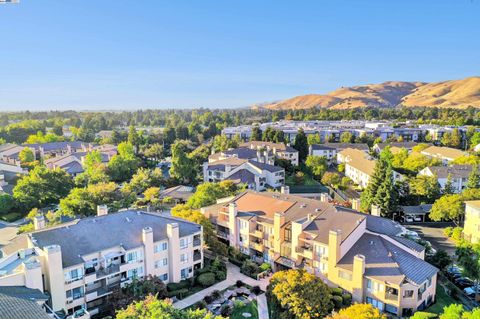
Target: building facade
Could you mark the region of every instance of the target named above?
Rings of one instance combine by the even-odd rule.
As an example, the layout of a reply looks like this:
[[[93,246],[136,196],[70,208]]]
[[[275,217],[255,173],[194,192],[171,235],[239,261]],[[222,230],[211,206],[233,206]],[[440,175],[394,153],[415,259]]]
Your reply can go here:
[[[34,222],[36,231],[21,235],[11,244],[2,248],[4,258],[0,260],[0,286],[22,286],[48,292],[51,297],[49,304],[54,311],[64,311],[69,314],[83,308],[93,315],[101,311],[107,297],[115,289],[131,282],[133,278],[142,278],[148,275],[158,276],[165,283],[176,282],[193,276],[194,269],[203,268],[202,229],[200,225],[178,219],[140,211],[126,211],[112,214],[108,214],[106,207],[99,207],[98,216],[79,220],[56,227],[44,229],[45,223],[43,216],[37,216]]]
[[[276,270],[300,268],[319,277],[331,286],[338,286],[352,293],[354,302],[368,302],[383,311],[399,316],[409,316],[415,311],[424,309],[435,300],[437,269],[424,261],[425,249],[420,245],[400,235],[407,230],[389,219],[363,214],[353,210],[334,206],[327,202],[312,200],[284,193],[259,193],[248,191],[235,197],[201,209],[202,213],[211,220],[216,227],[218,237],[222,240],[258,262],[269,262]]]
[[[473,169],[473,165],[453,165],[449,166],[435,166],[427,167],[421,170],[417,175],[426,176],[435,176],[442,190],[444,190],[449,178],[450,178],[452,188],[454,193],[461,193],[467,186],[469,177]]]
[[[473,201],[469,201],[465,202],[465,219],[463,233],[466,240],[472,243],[478,243],[480,240],[480,200]]]

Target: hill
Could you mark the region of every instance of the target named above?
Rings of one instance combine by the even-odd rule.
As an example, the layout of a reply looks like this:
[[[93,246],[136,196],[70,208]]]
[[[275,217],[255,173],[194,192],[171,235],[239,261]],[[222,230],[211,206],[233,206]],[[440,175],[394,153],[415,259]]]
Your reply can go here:
[[[397,107],[429,107],[452,108],[466,108],[470,106],[480,108],[480,77],[470,77],[465,79],[431,83],[415,82],[396,82],[392,81],[379,84],[371,84],[349,87],[343,87],[326,94],[311,94],[299,96],[277,102],[254,107],[259,107],[269,109],[306,109],[316,107],[320,108],[345,109],[368,107],[390,108]]]

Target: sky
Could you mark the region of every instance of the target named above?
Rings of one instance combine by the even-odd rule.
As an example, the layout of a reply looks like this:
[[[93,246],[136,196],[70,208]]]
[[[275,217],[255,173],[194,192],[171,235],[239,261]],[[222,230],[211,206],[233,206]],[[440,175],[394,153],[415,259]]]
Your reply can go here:
[[[402,81],[439,81],[480,75],[480,0],[329,0],[295,1],[239,0],[235,1],[131,0],[20,0],[19,4],[0,4],[0,111],[32,110],[88,110],[158,108],[227,108],[243,107],[256,103],[269,102],[309,93],[325,93],[339,87],[395,80]]]

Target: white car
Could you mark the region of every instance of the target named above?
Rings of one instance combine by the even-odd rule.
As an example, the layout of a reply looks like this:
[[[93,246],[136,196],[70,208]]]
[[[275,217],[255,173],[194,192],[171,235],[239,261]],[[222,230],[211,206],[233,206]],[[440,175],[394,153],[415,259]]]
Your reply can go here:
[[[410,216],[406,216],[405,218],[405,222],[406,222],[410,223],[414,221],[414,219]]]
[[[422,222],[422,218],[418,216],[415,216],[414,219],[415,222]]]

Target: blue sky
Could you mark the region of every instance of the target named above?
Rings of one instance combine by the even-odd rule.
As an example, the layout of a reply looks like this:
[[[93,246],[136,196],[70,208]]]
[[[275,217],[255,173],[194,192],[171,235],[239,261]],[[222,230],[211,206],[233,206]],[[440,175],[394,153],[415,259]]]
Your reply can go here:
[[[325,93],[338,87],[392,80],[421,81],[436,81],[480,75],[480,0],[392,0],[238,1],[82,0],[21,0],[19,4],[0,4],[0,110],[161,108],[166,107],[238,107],[310,93]]]

